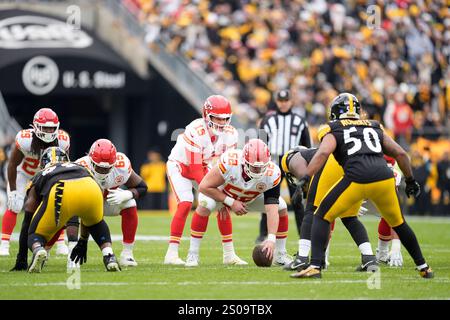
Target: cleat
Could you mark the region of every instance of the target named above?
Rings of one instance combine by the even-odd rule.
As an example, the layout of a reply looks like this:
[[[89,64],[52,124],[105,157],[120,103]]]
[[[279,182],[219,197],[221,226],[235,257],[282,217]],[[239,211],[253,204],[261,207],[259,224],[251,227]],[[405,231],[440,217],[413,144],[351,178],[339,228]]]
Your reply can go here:
[[[103,256],[103,261],[107,271],[112,272],[121,271],[121,269],[115,255],[113,254],[109,254],[105,256]]]
[[[0,246],[0,256],[8,256],[10,255],[9,250],[9,242],[3,241],[2,242]]]
[[[167,253],[164,260],[164,264],[167,265],[185,265],[185,263],[182,259],[178,257],[178,254],[171,254]]]
[[[373,255],[361,255],[362,263],[356,269],[356,271],[361,272],[369,271],[374,272],[378,271],[379,270],[379,266],[376,257]]]
[[[264,242],[265,241],[267,237],[262,235],[260,235],[256,238],[255,243],[255,245],[258,245]]]
[[[188,254],[185,265],[187,267],[197,267],[199,264],[199,255],[194,253],[188,253]]]
[[[131,251],[122,251],[120,257],[120,263],[121,267],[136,267],[138,264],[135,260]]]
[[[248,265],[248,263],[240,258],[235,254],[231,255],[229,255],[223,256],[223,264],[228,265]]]
[[[290,275],[291,278],[321,278],[321,272],[320,268],[317,268],[310,266],[304,270],[301,271]]]
[[[290,263],[284,266],[283,269],[283,270],[290,271],[301,271],[305,269],[309,266],[309,258],[307,257],[302,257],[298,255],[298,253],[294,255],[294,260]]]
[[[62,255],[67,256],[69,252],[69,250],[67,246],[64,242],[60,243],[57,243],[56,255]]]
[[[274,258],[272,264],[274,266],[285,266],[289,264],[293,261],[291,257],[288,255],[286,251],[282,251],[284,252],[277,252],[274,254]]]
[[[377,247],[376,252],[376,258],[379,263],[383,263],[387,264],[389,260],[389,253],[386,249],[386,251],[380,251]]]
[[[29,273],[39,273],[41,272],[47,258],[47,251],[42,247],[38,247],[33,250],[33,256],[31,264],[28,270]]]
[[[422,278],[425,278],[429,279],[434,278],[434,273],[430,267],[428,266],[424,268],[423,267],[420,271],[419,269],[419,273]]]

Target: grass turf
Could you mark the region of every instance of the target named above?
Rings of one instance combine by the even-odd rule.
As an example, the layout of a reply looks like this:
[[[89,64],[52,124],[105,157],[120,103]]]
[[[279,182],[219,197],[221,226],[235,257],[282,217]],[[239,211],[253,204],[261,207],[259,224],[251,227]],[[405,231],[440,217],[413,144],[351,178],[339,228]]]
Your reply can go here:
[[[47,264],[41,274],[29,274],[25,272],[8,272],[14,263],[17,250],[17,241],[11,244],[11,257],[0,257],[0,299],[38,299],[43,296],[50,299],[247,299],[450,299],[450,218],[412,218],[408,219],[420,242],[424,256],[435,272],[435,279],[422,279],[414,269],[414,264],[403,247],[404,268],[396,269],[383,265],[379,274],[358,273],[353,271],[360,261],[360,253],[342,223],[338,220],[332,239],[330,255],[331,265],[321,279],[302,280],[289,278],[290,273],[277,268],[257,268],[252,261],[251,254],[258,229],[259,214],[250,214],[243,217],[233,216],[233,235],[236,251],[241,258],[249,262],[249,266],[223,266],[222,261],[222,250],[215,216],[210,218],[208,230],[202,244],[200,266],[192,269],[183,267],[167,266],[162,264],[167,247],[167,240],[136,241],[134,255],[140,266],[117,273],[105,272],[100,252],[95,243],[90,240],[87,264],[82,266],[80,276],[80,289],[68,289],[67,284],[69,278],[74,275],[66,273],[66,258],[56,257],[53,251]],[[171,218],[167,213],[140,213],[138,235],[168,236]],[[372,216],[366,216],[361,218],[368,231],[374,251],[377,244],[377,227],[378,219]],[[298,240],[293,216],[290,214],[290,228],[287,248],[290,253],[296,253]],[[112,234],[120,234],[121,217],[107,217]],[[190,241],[183,239],[180,249],[180,256],[185,259]],[[113,247],[118,257],[122,248],[121,241],[115,241]],[[190,218],[186,224],[184,237],[189,237]],[[21,224],[19,220],[15,232]],[[369,289],[379,285],[379,289]]]

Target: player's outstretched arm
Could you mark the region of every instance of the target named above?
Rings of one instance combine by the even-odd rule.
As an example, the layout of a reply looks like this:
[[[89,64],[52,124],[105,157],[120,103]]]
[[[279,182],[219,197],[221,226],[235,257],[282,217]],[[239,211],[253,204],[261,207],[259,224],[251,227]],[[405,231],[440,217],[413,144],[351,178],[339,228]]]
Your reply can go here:
[[[326,162],[329,156],[336,148],[337,143],[335,138],[332,134],[328,134],[324,136],[319,148],[314,156],[311,160],[307,168],[307,172],[306,173],[308,177],[310,177],[318,172],[323,166]]]
[[[274,250],[275,248],[276,234],[278,227],[279,221],[278,208],[278,204],[265,204],[265,211],[267,215],[268,238],[263,244],[264,248],[262,250],[266,252],[266,256],[270,259],[272,259]]]

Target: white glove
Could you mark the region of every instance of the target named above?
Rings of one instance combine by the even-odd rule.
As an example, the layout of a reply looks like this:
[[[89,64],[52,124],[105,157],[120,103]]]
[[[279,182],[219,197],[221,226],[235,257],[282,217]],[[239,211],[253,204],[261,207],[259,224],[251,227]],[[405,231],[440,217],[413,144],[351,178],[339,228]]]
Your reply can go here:
[[[133,198],[133,194],[131,191],[118,188],[119,189],[109,189],[108,192],[107,198],[107,202],[112,205],[117,205],[129,200]]]
[[[21,194],[16,191],[18,190],[13,190],[15,191],[10,191],[8,194],[8,200],[7,205],[10,210],[16,213],[20,213],[20,212],[22,209],[24,202],[24,198]]]
[[[390,252],[389,263],[388,261],[389,266],[394,267],[402,267],[403,263],[403,259],[402,256],[401,251],[392,251]]]
[[[361,205],[361,206],[358,211],[358,216],[362,216],[368,212],[369,210],[363,206],[363,205],[368,201],[364,200]]]

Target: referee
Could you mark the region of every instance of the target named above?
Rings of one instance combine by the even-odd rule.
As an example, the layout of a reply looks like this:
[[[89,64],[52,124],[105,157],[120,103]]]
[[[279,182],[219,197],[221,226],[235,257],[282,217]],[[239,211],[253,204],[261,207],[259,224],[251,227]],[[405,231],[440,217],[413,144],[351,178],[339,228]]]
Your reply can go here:
[[[300,115],[292,112],[293,104],[289,90],[279,90],[275,96],[275,100],[277,107],[277,111],[269,111],[262,120],[260,124],[260,129],[264,130],[268,138],[268,145],[272,156],[272,160],[278,164],[280,164],[282,156],[289,150],[294,147],[299,145],[311,148],[311,141],[307,123]],[[256,244],[262,242],[267,235],[267,219],[266,214],[262,213],[261,216],[259,236],[256,240]],[[294,207],[295,217],[298,233],[300,234],[302,220],[304,213],[303,204],[297,207]],[[291,198],[295,191],[295,187],[289,186],[289,191]],[[282,170],[282,178],[284,178],[284,173]]]

